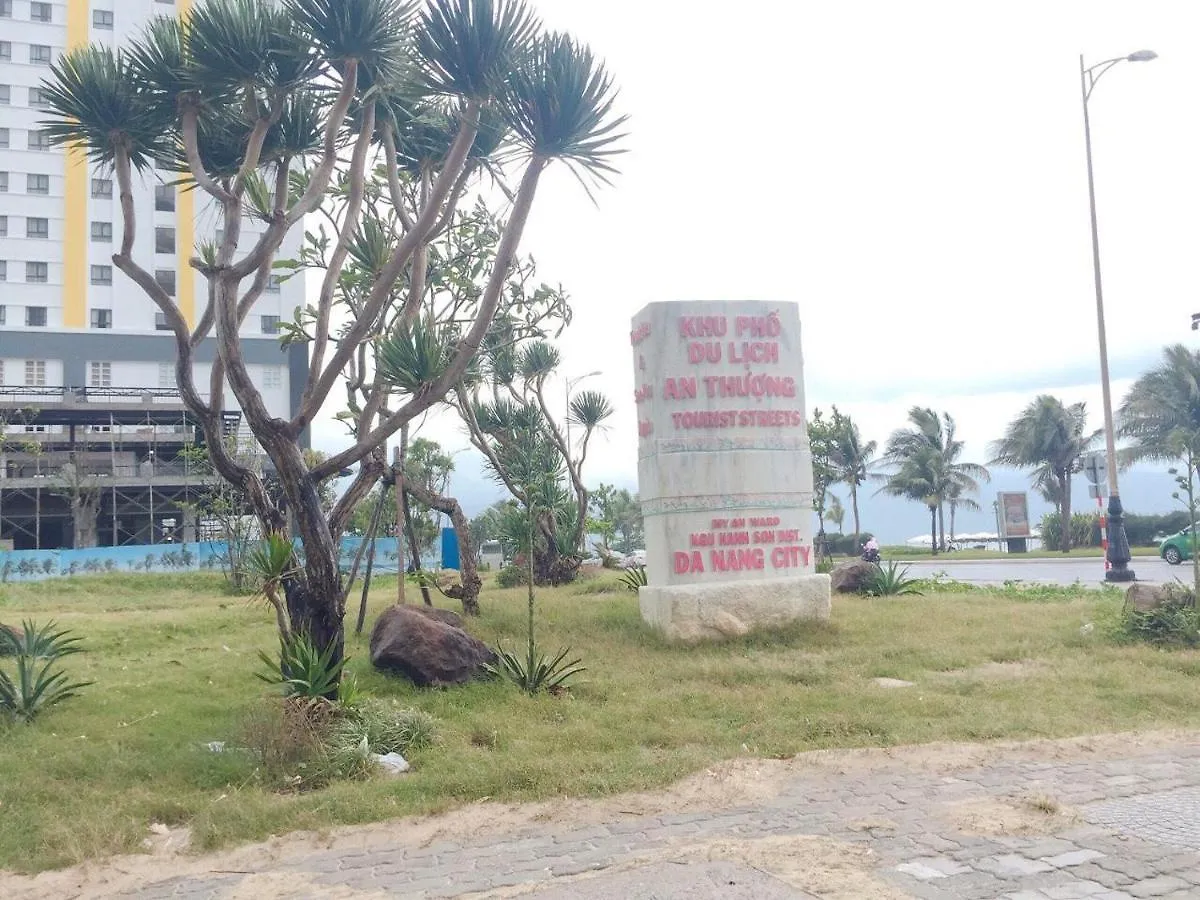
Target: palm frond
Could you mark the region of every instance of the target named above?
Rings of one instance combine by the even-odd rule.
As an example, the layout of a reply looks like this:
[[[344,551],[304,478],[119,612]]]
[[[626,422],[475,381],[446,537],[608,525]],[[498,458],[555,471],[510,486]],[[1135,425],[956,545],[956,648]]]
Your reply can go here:
[[[422,65],[423,82],[431,93],[459,97],[483,103],[502,91],[505,80],[529,50],[540,26],[523,0],[432,0],[421,19],[416,42]]]
[[[614,409],[608,399],[602,394],[596,391],[583,391],[573,397],[570,406],[568,418],[571,423],[579,425],[590,431],[598,427],[614,413]]]
[[[378,343],[378,364],[386,383],[394,389],[399,389],[414,395],[426,389],[444,373],[449,362],[450,350],[449,345],[435,324],[419,319],[410,326],[402,325]]]
[[[394,80],[406,57],[416,4],[394,0],[287,0],[285,7],[288,13],[311,38],[321,56],[342,70],[347,60],[356,60],[364,67],[363,77],[373,82],[386,83]]]

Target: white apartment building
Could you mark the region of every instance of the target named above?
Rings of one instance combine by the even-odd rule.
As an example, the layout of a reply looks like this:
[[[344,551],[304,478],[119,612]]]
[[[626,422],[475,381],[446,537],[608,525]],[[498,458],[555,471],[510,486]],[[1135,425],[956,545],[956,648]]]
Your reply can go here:
[[[139,35],[150,17],[185,12],[193,0],[0,0],[0,401],[32,396],[28,388],[46,388],[36,401],[40,406],[82,388],[101,396],[117,389],[164,389],[157,402],[175,388],[173,340],[160,313],[143,291],[112,265],[111,257],[121,238],[122,222],[111,173],[94,169],[79,151],[50,147],[38,123],[44,116],[40,86],[52,61],[68,49],[92,42],[117,46]],[[202,192],[173,187],[174,173],[152,171],[134,179],[137,234],[133,255],[177,300],[185,316],[194,323],[206,297],[205,281],[187,265],[197,243],[213,240],[220,225],[217,212]],[[296,404],[308,363],[304,346],[280,349],[276,326],[304,302],[303,277],[281,283],[275,278],[254,306],[243,327],[245,358],[271,412],[286,418]],[[195,383],[206,390],[214,350],[211,339],[199,348]],[[280,258],[297,257],[301,238],[296,229],[281,248]],[[247,247],[263,226],[249,221],[243,227]]]

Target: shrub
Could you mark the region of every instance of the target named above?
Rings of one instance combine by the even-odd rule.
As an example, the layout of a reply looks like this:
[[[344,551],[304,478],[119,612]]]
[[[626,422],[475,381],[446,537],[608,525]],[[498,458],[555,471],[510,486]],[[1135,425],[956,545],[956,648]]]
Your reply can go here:
[[[282,685],[286,695],[304,697],[312,699],[336,697],[346,658],[333,660],[337,645],[333,643],[319,651],[307,635],[297,634],[280,638],[279,659],[272,659],[267,653],[260,651],[259,656],[268,669],[257,674],[258,678],[268,683]]]
[[[80,652],[79,638],[70,636],[70,631],[58,630],[52,621],[39,629],[32,621],[23,621],[21,636],[6,628],[0,628],[0,655],[12,655],[15,659],[15,672],[11,677],[7,671],[0,669],[0,714],[13,721],[30,723],[45,710],[77,695],[81,688],[88,686],[93,682],[70,682],[66,673],[57,666],[59,658]]]
[[[1123,606],[1113,629],[1113,636],[1119,641],[1130,642],[1135,641],[1160,646],[1191,647],[1200,646],[1200,612],[1197,608],[1195,594],[1182,584],[1165,585],[1167,596],[1163,603],[1150,610],[1140,611],[1127,602]]]
[[[900,565],[894,562],[888,562],[885,566],[876,564],[864,587],[864,593],[871,596],[919,595],[921,592],[917,588],[918,579],[908,576],[909,567]]]
[[[332,726],[330,744],[337,746],[357,746],[364,738],[371,753],[385,754],[395,752],[408,756],[411,752],[431,746],[436,736],[436,720],[427,713],[370,698],[348,712]]]
[[[270,787],[295,789],[312,785],[320,768],[319,762],[324,750],[324,732],[336,712],[328,701],[289,696],[280,702],[278,698],[263,701],[251,708],[244,717],[240,733],[240,743],[257,757],[260,765],[259,775]]]
[[[528,578],[526,568],[510,565],[499,570],[497,577],[497,586],[500,588],[511,588],[521,586],[527,584]]]
[[[645,566],[627,566],[619,579],[626,589],[632,592],[637,592],[639,588],[648,584],[648,576]]]
[[[571,648],[564,648],[552,660],[537,651],[536,645],[531,642],[528,647],[527,656],[521,657],[498,646],[496,650],[497,662],[484,667],[490,674],[510,680],[524,691],[532,695],[544,690],[554,693],[565,690],[567,681],[585,670],[578,658],[569,662],[565,661]]]

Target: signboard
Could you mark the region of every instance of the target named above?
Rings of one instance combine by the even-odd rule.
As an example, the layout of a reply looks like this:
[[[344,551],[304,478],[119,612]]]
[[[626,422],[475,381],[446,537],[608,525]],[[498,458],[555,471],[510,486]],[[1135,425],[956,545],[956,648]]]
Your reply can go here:
[[[1026,492],[999,492],[998,497],[1000,512],[1000,535],[1002,539],[1031,537],[1031,529],[1029,519],[1027,496]]]
[[[1103,454],[1098,453],[1094,453],[1084,458],[1083,471],[1087,479],[1091,484],[1096,485],[1102,483],[1106,478],[1106,460]]]
[[[650,304],[635,317],[631,330],[639,440],[639,486],[645,519],[648,576],[651,585],[693,585],[811,575],[816,571],[812,543],[812,475],[806,428],[798,307],[795,303],[729,302],[677,302]]]

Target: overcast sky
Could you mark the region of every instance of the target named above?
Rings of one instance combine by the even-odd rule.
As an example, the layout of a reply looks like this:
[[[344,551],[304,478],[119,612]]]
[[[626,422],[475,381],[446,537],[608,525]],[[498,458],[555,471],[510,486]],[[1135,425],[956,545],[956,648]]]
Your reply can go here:
[[[628,331],[630,317],[647,302],[681,299],[767,299],[800,303],[809,408],[836,403],[881,444],[916,402],[956,416],[971,459],[984,461],[987,444],[1035,393],[1049,389],[1067,401],[1086,400],[1100,426],[1097,350],[1079,80],[1079,53],[1092,62],[1149,47],[1161,57],[1150,63],[1121,63],[1101,80],[1091,106],[1110,348],[1116,397],[1168,342],[1193,342],[1189,316],[1200,308],[1192,270],[1200,233],[1200,177],[1200,5],[1186,2],[837,2],[750,0],[723,5],[676,0],[536,0],[546,25],[574,32],[603,56],[621,89],[620,108],[631,116],[621,175],[592,202],[561,168],[545,177],[521,251],[535,255],[543,279],[564,284],[572,297],[576,320],[563,339],[564,376],[602,370],[587,386],[608,392],[619,410],[587,479],[635,483],[636,437]],[[428,433],[453,446],[466,444],[455,426],[433,427]],[[340,444],[331,424],[317,429],[318,444]]]

